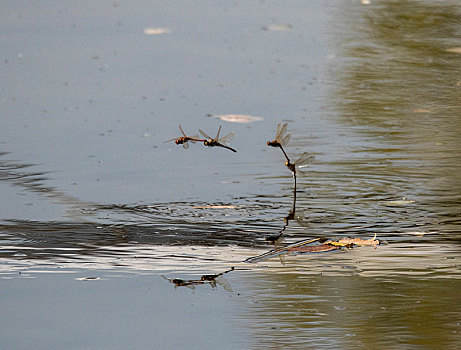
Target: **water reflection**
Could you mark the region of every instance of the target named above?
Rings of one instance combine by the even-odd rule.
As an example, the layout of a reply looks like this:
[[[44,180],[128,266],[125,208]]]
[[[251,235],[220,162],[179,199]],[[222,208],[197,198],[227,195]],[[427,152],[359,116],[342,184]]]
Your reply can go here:
[[[9,154],[6,152],[0,152],[0,181],[9,183],[13,185],[21,188],[30,193],[37,194],[46,198],[52,202],[58,204],[65,209],[64,217],[78,221],[86,221],[88,217],[92,217],[92,213],[85,209],[90,208],[93,203],[86,202],[65,193],[55,187],[46,185],[46,183],[50,180],[48,176],[52,172],[40,171],[32,171],[34,164],[25,164],[21,162],[8,160],[4,158]]]
[[[418,205],[412,206],[399,218],[399,222],[425,230],[442,232],[455,235],[459,234],[461,207],[461,145],[460,141],[461,123],[457,109],[461,101],[459,90],[459,55],[448,50],[459,38],[459,6],[453,2],[436,3],[403,1],[394,1],[365,7],[343,6],[337,14],[339,20],[335,30],[336,57],[332,71],[335,77],[334,97],[335,107],[334,118],[361,137],[361,142],[350,147],[354,158],[337,163],[337,174],[347,167],[352,176],[348,176],[347,181],[354,185],[368,187],[355,190],[378,200],[380,196],[413,198]]]
[[[376,232],[391,243],[375,250],[359,249],[322,256],[295,258],[282,266],[267,261],[267,269],[259,270],[260,278],[246,277],[251,300],[242,316],[252,328],[255,347],[282,347],[289,343],[291,348],[421,348],[457,348],[461,346],[459,335],[461,311],[457,303],[460,285],[459,243],[461,222],[461,158],[459,104],[459,54],[448,49],[459,44],[459,5],[455,2],[393,1],[375,2],[367,6],[343,2],[337,8],[332,25],[334,33],[334,52],[330,67],[332,84],[328,105],[333,101],[334,107],[324,113],[338,125],[338,134],[348,140],[337,147],[338,153],[324,156],[309,175],[317,196],[303,196],[298,203],[301,212],[306,211],[303,221],[311,231],[322,224],[334,232]]]
[[[451,302],[457,298],[457,290],[461,285],[459,280],[442,284],[435,280],[423,281],[384,277],[366,278],[351,275],[334,277],[301,275],[295,273],[281,274],[269,274],[262,272],[260,278],[255,279],[249,275],[245,276],[249,302],[245,306],[247,311],[240,316],[253,331],[253,342],[259,348],[282,347],[289,343],[291,348],[349,348],[358,346],[369,348],[387,348],[404,347],[455,348],[460,345],[458,320],[461,315],[461,310]],[[449,286],[449,291],[445,293],[445,286]]]
[[[312,66],[318,76],[326,64],[330,70],[329,87],[315,77],[304,76],[300,80],[316,82],[311,92],[329,90],[327,95],[307,95],[299,87],[299,68],[316,55],[306,43],[313,42],[324,52],[325,33],[309,35],[310,7],[295,15],[308,20],[297,22],[284,38],[261,41],[250,50],[251,43],[240,38],[251,38],[249,25],[254,19],[234,14],[229,19],[244,19],[245,33],[235,23],[219,32],[216,42],[204,31],[196,32],[201,39],[177,41],[195,21],[189,22],[164,46],[148,46],[149,52],[123,46],[123,35],[110,43],[126,57],[109,61],[114,66],[95,79],[78,84],[80,74],[66,75],[74,89],[62,95],[54,87],[43,105],[30,102],[44,92],[23,95],[10,114],[18,117],[11,130],[48,103],[80,105],[83,110],[68,120],[55,111],[45,127],[65,123],[50,133],[24,134],[65,141],[74,124],[85,141],[61,153],[82,152],[66,164],[68,174],[75,168],[70,164],[95,152],[82,144],[90,140],[102,148],[101,159],[114,159],[117,150],[123,154],[98,199],[93,202],[84,201],[53,184],[52,165],[39,172],[28,162],[0,160],[0,184],[14,191],[14,200],[32,194],[41,199],[31,204],[54,203],[65,213],[57,220],[2,217],[0,225],[0,269],[3,278],[24,271],[79,269],[127,270],[137,275],[163,274],[175,285],[198,285],[215,280],[233,265],[236,272],[226,274],[234,291],[242,291],[241,321],[253,331],[254,347],[352,347],[381,348],[426,346],[458,348],[460,311],[457,303],[460,286],[461,168],[459,102],[459,52],[453,49],[459,42],[459,11],[454,2],[394,1],[361,6],[358,2],[333,2],[336,13],[330,27],[335,37],[328,63],[314,61]],[[292,121],[293,144],[285,151],[294,156],[311,149],[318,159],[305,178],[300,173],[293,193],[291,179],[245,154],[242,146],[237,154],[220,153],[243,161],[230,164],[221,161],[222,173],[237,169],[234,174],[250,180],[248,193],[232,195],[221,201],[218,193],[208,196],[215,199],[156,200],[155,193],[147,201],[132,203],[122,195],[106,202],[113,184],[135,182],[125,168],[132,165],[134,172],[153,172],[130,198],[140,199],[143,186],[158,185],[173,189],[180,198],[196,181],[198,194],[209,185],[201,167],[182,158],[189,170],[199,174],[179,190],[175,188],[181,178],[166,178],[162,164],[171,164],[172,153],[155,158],[166,161],[150,164],[142,157],[136,162],[125,162],[142,152],[141,144],[132,143],[140,121],[152,124],[138,115],[199,114],[206,110],[233,106],[249,90],[247,110],[262,108],[265,120],[281,117],[270,115],[280,103],[280,111],[292,104],[299,106],[285,113]],[[306,239],[354,237],[371,238],[375,232],[387,245],[329,252],[325,254],[292,256],[284,262],[273,258],[257,264],[243,264],[246,259],[264,252],[284,238],[287,244]],[[166,66],[147,63],[125,72],[128,95],[133,98],[133,83],[142,81],[149,66],[159,67],[156,89],[166,86],[171,104],[156,105],[150,94],[145,103],[129,98],[114,104],[112,82],[120,81],[119,69],[125,62],[143,62],[147,52],[164,53],[171,63]],[[236,49],[223,52],[211,69],[232,68],[228,74],[216,76],[208,67],[218,41]],[[206,64],[194,65],[188,78],[168,74],[192,52],[194,61]],[[89,138],[86,134],[93,128],[104,130],[114,121],[112,114],[121,123],[116,137]],[[206,106],[218,80],[229,81],[230,88],[213,100],[226,100],[222,106]],[[313,116],[295,114],[303,104],[316,105],[323,96],[325,109],[312,107]],[[39,68],[29,62],[42,62],[32,55],[16,66],[30,74]],[[45,46],[41,48],[48,58],[59,57],[67,51]],[[187,103],[181,103],[176,87],[186,82]],[[8,16],[18,20],[14,28],[30,27],[26,16]],[[35,77],[56,87],[56,77],[44,79],[52,69]],[[259,54],[249,54],[270,46],[270,55],[257,62]],[[83,55],[96,48],[80,38]],[[81,103],[86,97],[99,100],[90,109]],[[267,16],[267,5],[247,13]],[[38,34],[39,45],[48,43],[46,32]],[[141,83],[136,89],[148,91],[154,86]],[[100,122],[80,122],[89,115]],[[207,16],[221,25],[219,14]],[[16,47],[35,47],[19,40]],[[248,134],[248,144],[259,138]],[[269,75],[270,80],[251,80]],[[173,17],[185,11],[170,11]],[[213,25],[200,26],[209,32]],[[84,77],[95,76],[90,69]],[[221,61],[224,56],[238,59]],[[24,216],[25,206],[17,211]]]
[[[225,290],[229,292],[233,292],[232,287],[224,276],[226,274],[230,272],[235,270],[233,266],[232,268],[222,272],[214,274],[209,274],[203,275],[198,279],[190,279],[186,280],[177,278],[167,278],[162,275],[163,278],[171,283],[176,287],[185,287],[193,289],[198,285],[203,285],[208,284],[214,289],[216,289],[218,284],[222,286]]]

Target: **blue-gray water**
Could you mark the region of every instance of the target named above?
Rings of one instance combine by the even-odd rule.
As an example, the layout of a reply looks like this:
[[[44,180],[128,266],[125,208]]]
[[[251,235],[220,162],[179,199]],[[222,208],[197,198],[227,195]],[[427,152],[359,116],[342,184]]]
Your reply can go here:
[[[43,348],[101,349],[162,347],[223,348],[460,348],[461,227],[460,8],[458,2],[400,1],[337,1],[327,2],[218,1],[188,2],[3,2],[0,6],[0,122],[0,288],[0,347],[23,349],[39,344]],[[375,233],[383,245],[348,249],[330,253],[277,257],[252,265],[241,261],[272,248],[265,238],[282,230],[292,207],[293,182],[280,151],[265,145],[274,138],[278,122],[288,122],[291,141],[285,150],[294,159],[306,150],[316,157],[298,180],[296,210],[284,231],[286,244],[309,238],[373,237]],[[202,129],[213,136],[222,124],[222,135],[234,130],[236,136],[231,144],[238,152],[192,144],[189,150],[165,141],[179,135],[178,123],[191,135]],[[201,275],[223,272],[231,267],[237,268],[225,275],[233,291],[206,283],[175,288],[167,279],[199,280]],[[265,118],[248,124],[225,122],[208,114],[246,114]]]

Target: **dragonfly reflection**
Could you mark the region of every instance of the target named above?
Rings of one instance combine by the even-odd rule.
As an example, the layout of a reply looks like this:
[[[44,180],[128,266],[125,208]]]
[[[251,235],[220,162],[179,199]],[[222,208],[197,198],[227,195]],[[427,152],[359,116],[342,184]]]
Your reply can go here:
[[[273,147],[277,147],[281,149],[288,163],[290,160],[285,151],[283,147],[287,145],[291,137],[290,133],[286,135],[288,123],[279,123],[277,127],[276,137],[275,140],[267,142],[267,145]]]
[[[222,276],[225,274],[229,272],[234,271],[234,267],[230,267],[232,268],[228,270],[217,274],[209,275],[202,275],[201,277],[201,281],[208,281],[212,287],[212,288],[216,288],[218,282],[226,291],[231,292],[233,291],[231,286],[227,280]]]
[[[277,234],[273,234],[266,237],[266,241],[270,242],[272,244],[277,248],[279,247],[281,243],[283,243],[284,239],[283,235],[285,230],[289,225],[290,221],[295,219],[296,207],[296,180],[295,182],[295,186],[293,192],[293,196],[292,207],[289,213],[284,219],[284,224],[282,228]]]
[[[180,124],[179,127],[179,128],[183,136],[182,136],[165,141],[164,143],[174,141],[176,142],[174,143],[178,145],[182,144],[185,149],[189,148],[189,143],[187,142],[203,142],[207,140],[199,139],[198,135],[191,136],[187,136]]]
[[[219,127],[216,138],[212,138],[203,131],[203,130],[199,129],[200,134],[206,138],[206,140],[204,140],[204,145],[210,147],[214,147],[216,146],[225,148],[230,150],[234,152],[238,152],[236,150],[228,146],[228,143],[232,140],[235,135],[234,131],[225,136],[221,138],[219,138],[220,133],[221,129],[221,125]]]
[[[216,288],[219,283],[226,291],[231,292],[233,291],[231,286],[227,280],[223,275],[232,271],[234,271],[234,267],[232,267],[228,270],[217,274],[209,275],[202,275],[200,279],[196,279],[186,280],[175,278],[168,278],[162,275],[163,278],[173,284],[177,287],[186,287],[192,289],[194,289],[196,285],[200,285],[209,284],[213,289],[217,289]]]

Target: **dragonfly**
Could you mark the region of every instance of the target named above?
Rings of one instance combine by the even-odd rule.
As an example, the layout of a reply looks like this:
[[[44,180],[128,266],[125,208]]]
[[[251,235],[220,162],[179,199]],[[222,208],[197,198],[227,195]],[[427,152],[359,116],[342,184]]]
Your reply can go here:
[[[293,163],[291,163],[288,159],[285,163],[285,165],[291,170],[294,181],[294,188],[293,190],[295,199],[294,199],[296,202],[296,198],[297,176],[297,171],[301,172],[302,173],[304,168],[306,168],[312,159],[316,158],[307,152],[305,152],[301,154],[301,156]]]
[[[202,142],[207,141],[203,139],[199,139],[198,135],[191,136],[187,136],[180,124],[179,128],[183,136],[182,136],[165,141],[164,143],[168,142],[175,141],[175,144],[180,145],[182,144],[185,149],[189,149],[189,141],[192,142]]]
[[[221,129],[221,125],[219,127],[216,138],[212,138],[203,131],[203,130],[199,129],[200,134],[206,138],[207,139],[202,141],[204,141],[204,145],[210,147],[214,147],[216,146],[225,148],[230,150],[234,152],[238,152],[236,150],[228,146],[228,143],[232,140],[235,135],[234,131],[225,136],[221,138],[219,138]]]
[[[286,134],[288,125],[287,123],[279,123],[277,127],[276,137],[275,140],[267,142],[267,145],[273,147],[279,147],[282,151],[288,163],[290,163],[290,160],[283,147],[287,145],[291,137],[291,135],[290,134]]]
[[[297,169],[298,170],[302,172],[304,168],[306,168],[315,157],[309,153],[305,152],[300,155],[300,157],[293,163],[291,163],[288,159],[285,163],[286,166],[291,170],[293,174],[296,174]]]
[[[223,275],[232,271],[234,271],[234,267],[232,267],[228,270],[217,274],[209,275],[202,275],[200,279],[185,280],[177,278],[168,278],[162,275],[163,278],[173,284],[177,287],[186,287],[194,290],[196,285],[200,285],[209,284],[213,289],[217,289],[217,284],[220,284],[227,292],[232,292],[232,288],[228,281]]]
[[[217,274],[211,275],[202,275],[201,277],[201,281],[208,281],[212,287],[212,288],[216,288],[218,282],[226,291],[231,292],[233,291],[231,286],[227,280],[227,279],[223,277],[223,275],[232,271],[234,271],[235,267],[230,267],[232,268],[228,270]]]

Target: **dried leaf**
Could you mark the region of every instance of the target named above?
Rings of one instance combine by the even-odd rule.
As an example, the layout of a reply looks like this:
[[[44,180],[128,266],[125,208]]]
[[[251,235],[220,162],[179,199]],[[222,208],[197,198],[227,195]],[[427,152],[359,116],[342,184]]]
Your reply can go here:
[[[350,238],[344,238],[337,241],[330,240],[325,242],[324,244],[328,245],[337,246],[350,246],[354,245],[363,246],[375,246],[380,244],[379,240],[376,239],[376,233],[372,239]]]

